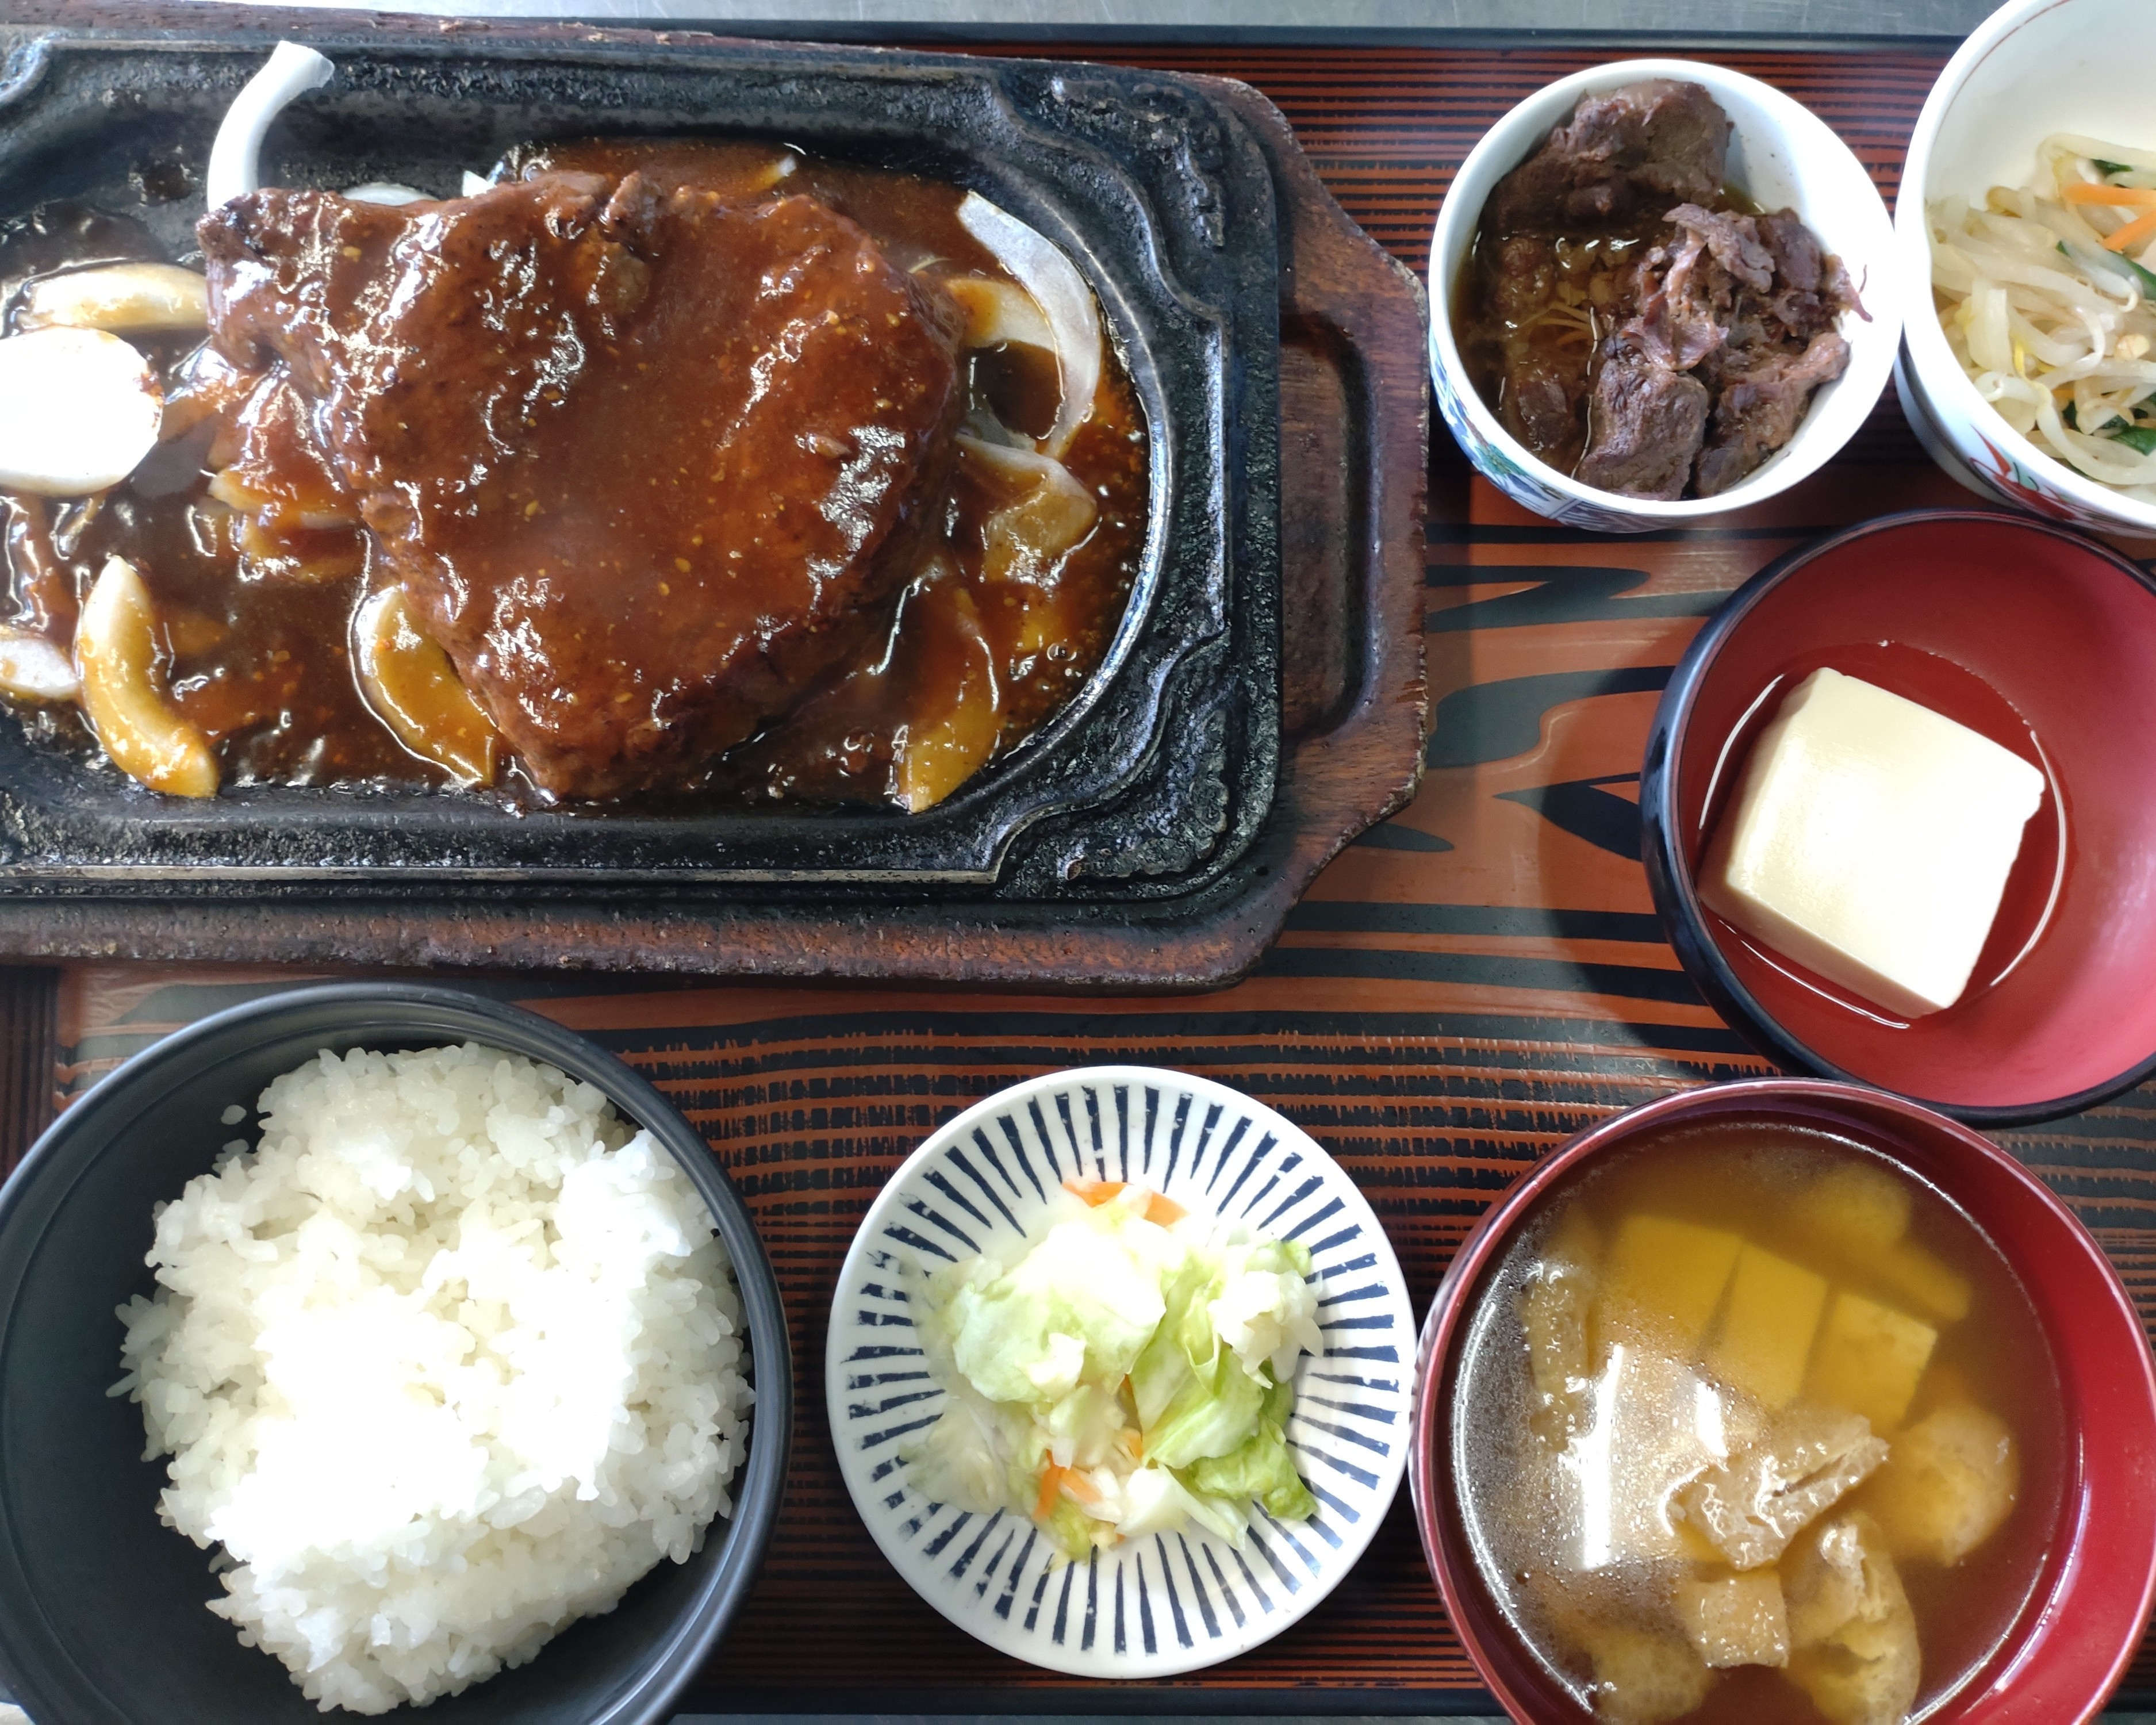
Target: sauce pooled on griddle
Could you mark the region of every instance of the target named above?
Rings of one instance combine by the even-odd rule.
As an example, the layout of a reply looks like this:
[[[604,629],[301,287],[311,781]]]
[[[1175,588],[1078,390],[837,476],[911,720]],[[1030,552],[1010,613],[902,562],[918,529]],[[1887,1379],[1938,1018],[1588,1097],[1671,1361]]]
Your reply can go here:
[[[1033,304],[960,218],[957,188],[758,146],[613,142],[522,152],[473,197],[393,205],[275,188],[236,198],[200,224],[210,280],[211,340],[146,342],[167,377],[167,441],[127,483],[80,503],[13,497],[8,550],[19,624],[66,645],[74,606],[113,554],[136,566],[155,606],[171,706],[213,742],[227,783],[490,782],[503,760],[541,797],[869,800],[928,808],[1062,706],[1101,658],[1127,600],[1143,535],[1147,451],[1130,383],[1108,350],[1090,410],[1053,455],[1041,447],[1063,384],[1040,313],[984,319],[978,307]],[[22,228],[16,270],[50,270],[55,244]],[[43,728],[64,742],[81,731],[50,707]],[[115,253],[105,234],[72,254]]]

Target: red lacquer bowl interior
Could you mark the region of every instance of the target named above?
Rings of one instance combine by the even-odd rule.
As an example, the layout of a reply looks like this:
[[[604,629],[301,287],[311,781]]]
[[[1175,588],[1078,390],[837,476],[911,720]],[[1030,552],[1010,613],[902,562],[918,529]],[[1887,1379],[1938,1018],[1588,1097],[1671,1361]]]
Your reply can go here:
[[[1657,887],[1687,965],[1722,973],[1699,978],[1712,1000],[1785,1063],[1858,1079],[1978,1118],[2039,1117],[2088,1102],[2141,1075],[2156,1053],[2156,591],[2133,566],[2098,544],[2041,522],[1972,511],[1924,512],[1856,529],[1779,566],[1707,631],[1671,686],[1656,729],[1667,756],[1655,807]],[[1699,904],[1692,884],[1712,829],[1729,805],[1753,742],[1794,685],[1823,665],[1880,685],[1981,732],[2044,770],[2049,782],[1969,991],[1948,1010],[1906,1023],[1753,942]]]
[[[2156,1583],[2156,1369],[2138,1317],[2097,1244],[2038,1180],[1973,1130],[1897,1097],[1820,1080],[1766,1080],[1685,1092],[1617,1116],[1569,1142],[1506,1197],[1463,1245],[1439,1291],[1421,1337],[1409,1476],[1422,1543],[1455,1628],[1490,1690],[1513,1717],[1547,1725],[1590,1718],[1535,1661],[1502,1617],[1481,1579],[1463,1525],[1449,1464],[1456,1344],[1515,1230],[1592,1158],[1679,1126],[1752,1120],[1832,1131],[1891,1157],[1959,1206],[1998,1246],[2028,1291],[2051,1352],[2064,1407],[2059,1507],[2038,1584],[1996,1655],[1926,1720],[1930,1725],[2075,1725],[2099,1712],[2141,1639]]]

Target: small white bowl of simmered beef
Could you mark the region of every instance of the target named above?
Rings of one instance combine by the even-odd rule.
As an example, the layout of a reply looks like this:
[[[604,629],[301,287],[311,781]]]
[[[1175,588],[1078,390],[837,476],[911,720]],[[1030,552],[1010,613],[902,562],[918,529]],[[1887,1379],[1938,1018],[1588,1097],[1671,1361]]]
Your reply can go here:
[[[1760,81],[1702,62],[1639,59],[1586,69],[1538,90],[1490,129],[1460,168],[1442,207],[1431,246],[1430,362],[1439,408],[1471,460],[1499,488],[1533,512],[1590,531],[1642,532],[1742,509],[1789,488],[1830,459],[1871,412],[1892,372],[1902,316],[1891,219],[1868,174],[1848,146],[1810,110]]]

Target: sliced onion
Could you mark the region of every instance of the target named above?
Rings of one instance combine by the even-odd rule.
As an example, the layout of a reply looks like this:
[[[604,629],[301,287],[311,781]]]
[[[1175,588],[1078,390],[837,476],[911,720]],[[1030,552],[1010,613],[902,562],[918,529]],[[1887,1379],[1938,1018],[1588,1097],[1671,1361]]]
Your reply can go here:
[[[1031,450],[1002,447],[962,433],[957,439],[962,458],[986,470],[1007,492],[1009,499],[991,511],[983,523],[983,575],[991,581],[1019,581],[1037,585],[1049,582],[1060,558],[1085,538],[1097,520],[1098,505],[1091,495],[1059,459]]]
[[[116,333],[198,330],[207,328],[206,280],[201,274],[167,263],[133,262],[79,270],[38,280],[26,290],[18,317],[18,328],[25,332],[52,326],[98,329]]]
[[[1065,254],[1043,235],[974,193],[969,193],[958,208],[959,220],[1036,302],[1052,334],[1061,380],[1062,397],[1053,427],[1040,447],[1046,455],[1060,458],[1078,428],[1091,414],[1101,377],[1103,341],[1097,305],[1083,277]]]
[[[161,393],[146,358],[128,343],[105,331],[55,326],[0,341],[0,488],[56,496],[81,496],[106,490],[127,477],[157,441],[162,416]]]
[[[418,629],[399,587],[390,587],[373,594],[354,614],[352,630],[352,657],[363,699],[408,749],[448,770],[459,783],[468,786],[491,784],[496,774],[500,743],[495,728],[457,677],[445,650]]]
[[[461,183],[461,195],[467,198],[479,195],[490,189],[494,182],[490,179],[466,170],[463,174]]]
[[[346,190],[341,195],[349,201],[388,206],[398,206],[429,199],[431,194],[398,182],[372,182]]]
[[[968,321],[962,340],[968,347],[984,348],[1014,343],[1055,352],[1055,339],[1035,300],[1013,284],[976,275],[945,277],[943,285],[965,311]]]
[[[327,82],[335,72],[332,62],[313,50],[288,41],[280,43],[267,61],[236,96],[215,135],[205,179],[207,205],[211,211],[259,187],[259,148],[270,121],[296,97]]]
[[[108,756],[119,768],[155,790],[203,798],[215,794],[220,778],[219,765],[205,734],[177,711],[158,685],[156,610],[146,588],[132,565],[116,556],[109,558],[84,604],[74,637],[76,665],[80,680],[80,705]]]
[[[0,692],[17,700],[34,702],[58,702],[74,700],[80,691],[80,680],[69,655],[45,636],[20,629],[0,627]]]

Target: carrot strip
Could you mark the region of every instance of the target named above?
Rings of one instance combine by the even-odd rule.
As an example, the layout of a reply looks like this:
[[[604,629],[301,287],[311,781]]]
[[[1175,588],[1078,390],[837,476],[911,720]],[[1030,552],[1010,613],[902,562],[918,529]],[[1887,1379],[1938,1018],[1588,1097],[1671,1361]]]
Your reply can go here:
[[[1145,1214],[1147,1220],[1160,1226],[1166,1227],[1183,1218],[1188,1213],[1183,1207],[1156,1192],[1149,1199]]]
[[[1098,1207],[1110,1201],[1124,1189],[1124,1183],[1119,1182],[1071,1178],[1062,1182],[1065,1189],[1091,1207]]]
[[[1050,1463],[1045,1470],[1034,1512],[1036,1519],[1045,1520],[1053,1512],[1058,1497],[1065,1493],[1081,1504],[1097,1504],[1102,1501],[1101,1492],[1084,1473],[1075,1469],[1066,1468]]]
[[[2101,204],[2144,209],[2156,209],[2156,190],[2082,182],[2069,182],[2061,188],[2062,200],[2070,204]]]
[[[2147,212],[2124,225],[2103,240],[2106,248],[2115,252],[2122,252],[2156,234],[2156,205],[2152,205]]]

